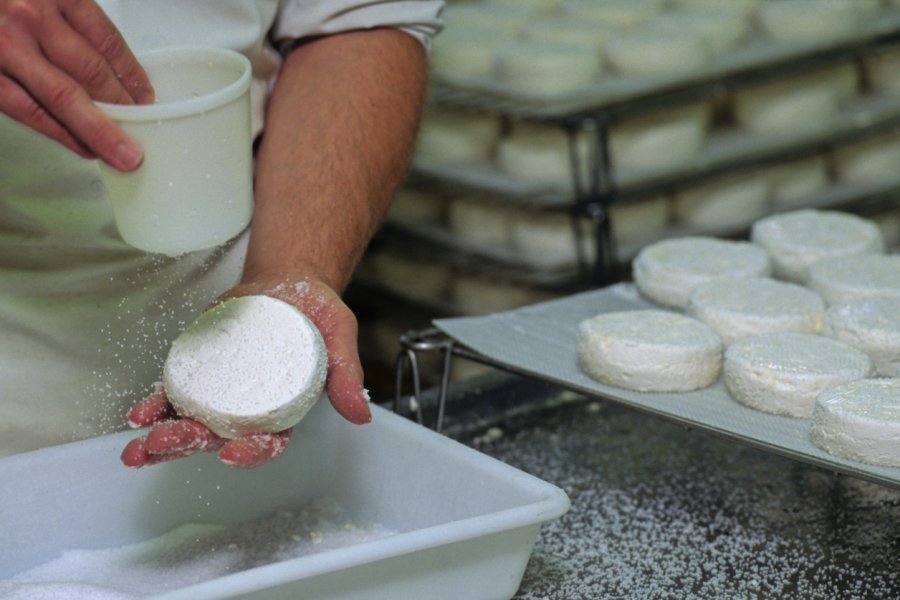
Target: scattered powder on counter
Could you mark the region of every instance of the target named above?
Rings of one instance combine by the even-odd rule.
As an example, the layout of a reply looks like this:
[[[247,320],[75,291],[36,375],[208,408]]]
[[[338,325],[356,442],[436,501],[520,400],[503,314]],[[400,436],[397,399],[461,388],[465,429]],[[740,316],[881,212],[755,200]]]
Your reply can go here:
[[[198,523],[184,524],[154,539],[117,548],[68,550],[56,559],[0,582],[0,600],[116,600],[163,593],[260,566],[386,537],[395,533],[380,525],[355,523],[333,498],[320,498],[295,511],[280,511],[264,518],[233,526]]]
[[[471,441],[479,450],[563,488],[573,502],[570,512],[544,524],[516,600],[565,600],[595,598],[673,598],[712,599],[801,598],[900,598],[900,573],[896,568],[900,555],[900,491],[828,472],[707,435],[686,431],[679,426],[601,401],[586,400],[503,422],[504,435],[486,444],[483,434]]]

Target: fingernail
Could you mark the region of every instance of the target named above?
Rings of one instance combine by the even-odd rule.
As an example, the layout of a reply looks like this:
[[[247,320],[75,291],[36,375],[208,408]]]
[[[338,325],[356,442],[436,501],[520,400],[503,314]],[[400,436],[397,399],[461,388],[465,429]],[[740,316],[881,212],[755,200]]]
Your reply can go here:
[[[116,147],[114,155],[115,164],[113,166],[123,171],[131,171],[137,168],[143,162],[143,152],[141,148],[132,142],[123,142]]]
[[[148,90],[144,89],[146,90],[141,91],[135,99],[135,103],[142,105],[149,104],[153,104],[155,101],[155,95],[153,90]]]

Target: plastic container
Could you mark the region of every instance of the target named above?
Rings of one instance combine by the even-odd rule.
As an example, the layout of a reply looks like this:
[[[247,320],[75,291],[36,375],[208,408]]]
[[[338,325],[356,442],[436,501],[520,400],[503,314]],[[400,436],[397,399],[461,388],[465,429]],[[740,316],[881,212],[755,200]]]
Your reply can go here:
[[[101,172],[121,236],[129,244],[143,250],[172,256],[222,244],[243,230],[249,222],[252,214],[252,159],[249,85],[252,78],[249,59],[236,52],[220,48],[194,47],[170,47],[137,55],[156,91],[156,103],[149,105],[97,104],[144,148],[144,163],[134,172],[122,173],[100,162]]]
[[[332,497],[356,518],[369,519],[399,533],[379,539],[246,570],[165,593],[157,598],[196,600],[214,598],[333,598],[367,600],[409,598],[468,600],[510,598],[516,593],[542,522],[562,515],[570,505],[562,490],[374,405],[373,423],[359,428],[346,422],[323,400],[297,426],[286,455],[259,469],[243,471],[228,468],[208,454],[137,470],[128,470],[118,461],[122,446],[137,434],[126,432],[0,459],[0,530],[5,540],[17,540],[0,546],[0,591],[6,578],[54,558],[67,549],[110,548],[155,538],[183,523],[209,522],[230,525],[258,518],[278,510],[291,510],[323,496]]]

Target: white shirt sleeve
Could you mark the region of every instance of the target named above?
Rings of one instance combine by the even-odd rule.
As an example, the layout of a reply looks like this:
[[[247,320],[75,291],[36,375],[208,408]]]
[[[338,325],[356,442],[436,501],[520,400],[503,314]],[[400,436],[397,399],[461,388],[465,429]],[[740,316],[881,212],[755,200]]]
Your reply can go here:
[[[299,38],[330,34],[359,29],[370,29],[378,27],[390,27],[400,29],[420,41],[426,49],[430,49],[431,38],[443,28],[440,16],[444,4],[444,0],[281,0],[278,13],[271,35],[272,41],[278,46]]]

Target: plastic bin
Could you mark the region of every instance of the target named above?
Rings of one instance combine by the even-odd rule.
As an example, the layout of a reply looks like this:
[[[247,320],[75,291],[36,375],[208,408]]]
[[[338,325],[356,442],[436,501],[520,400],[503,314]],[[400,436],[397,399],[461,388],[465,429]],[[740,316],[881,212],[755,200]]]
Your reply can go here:
[[[510,598],[517,590],[542,522],[562,515],[570,505],[564,491],[374,405],[374,422],[361,428],[344,422],[323,399],[296,428],[290,448],[281,459],[256,470],[231,470],[209,454],[137,470],[129,470],[118,462],[122,445],[136,434],[126,432],[0,459],[0,530],[7,543],[0,545],[0,580],[53,559],[66,550],[117,547],[155,538],[182,524],[204,522],[232,525],[262,517],[278,510],[292,510],[324,495],[335,499],[356,517],[373,521],[399,533],[385,537],[238,572],[155,596],[168,599],[245,598],[474,599]]]

